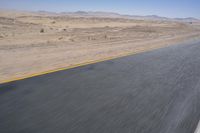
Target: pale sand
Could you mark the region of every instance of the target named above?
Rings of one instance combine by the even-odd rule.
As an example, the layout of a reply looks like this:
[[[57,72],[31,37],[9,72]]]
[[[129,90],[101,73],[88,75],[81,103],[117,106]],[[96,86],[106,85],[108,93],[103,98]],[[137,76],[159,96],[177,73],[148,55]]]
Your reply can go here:
[[[147,51],[151,49],[163,47],[187,41],[191,41],[196,39],[200,39],[200,28],[199,24],[191,24],[176,22],[170,22],[146,20],[131,20],[125,19],[103,18],[82,18],[54,15],[42,15],[37,13],[0,11],[0,82],[13,78],[19,77],[54,69],[60,68],[93,60],[100,60],[105,58],[117,56],[131,52],[136,53],[143,51]],[[40,33],[41,29],[44,29],[44,33]]]

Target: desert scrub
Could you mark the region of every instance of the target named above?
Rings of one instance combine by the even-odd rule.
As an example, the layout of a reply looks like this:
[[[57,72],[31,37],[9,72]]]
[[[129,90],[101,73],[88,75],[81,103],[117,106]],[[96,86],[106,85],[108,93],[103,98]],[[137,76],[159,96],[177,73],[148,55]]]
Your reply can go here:
[[[40,33],[44,33],[44,29],[42,29],[44,28],[40,29]]]
[[[0,38],[4,38],[4,36],[2,35],[0,35]]]
[[[106,35],[104,35],[104,39],[107,39],[109,37]]]

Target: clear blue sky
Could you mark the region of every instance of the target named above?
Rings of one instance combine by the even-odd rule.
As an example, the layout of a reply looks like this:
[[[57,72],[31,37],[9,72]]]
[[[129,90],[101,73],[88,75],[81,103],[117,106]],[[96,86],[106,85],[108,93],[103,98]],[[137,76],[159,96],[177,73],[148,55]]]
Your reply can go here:
[[[200,0],[0,0],[0,8],[3,9],[8,9],[27,10],[36,11],[41,10],[57,12],[72,11],[104,11],[115,12],[123,14],[142,15],[156,15],[170,17],[193,17],[200,18]]]

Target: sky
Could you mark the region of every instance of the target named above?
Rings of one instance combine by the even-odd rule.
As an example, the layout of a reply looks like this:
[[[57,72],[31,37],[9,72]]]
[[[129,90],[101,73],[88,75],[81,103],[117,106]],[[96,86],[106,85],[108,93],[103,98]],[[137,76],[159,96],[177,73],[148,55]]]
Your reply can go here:
[[[177,17],[181,18],[186,17],[195,17],[200,19],[200,0],[0,0],[0,9],[14,9],[18,10],[39,11],[45,11],[58,12],[79,11],[97,11],[114,12],[122,14],[137,15],[157,15],[165,17],[169,17],[173,18]]]

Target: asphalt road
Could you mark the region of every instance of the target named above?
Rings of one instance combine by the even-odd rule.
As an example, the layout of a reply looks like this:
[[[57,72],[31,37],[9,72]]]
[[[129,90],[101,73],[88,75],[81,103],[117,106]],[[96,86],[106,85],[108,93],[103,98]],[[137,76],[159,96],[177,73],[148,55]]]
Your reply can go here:
[[[85,66],[22,80],[0,85],[0,133],[194,133],[200,118],[200,43],[191,43],[187,44],[173,46],[135,55],[112,60]]]

